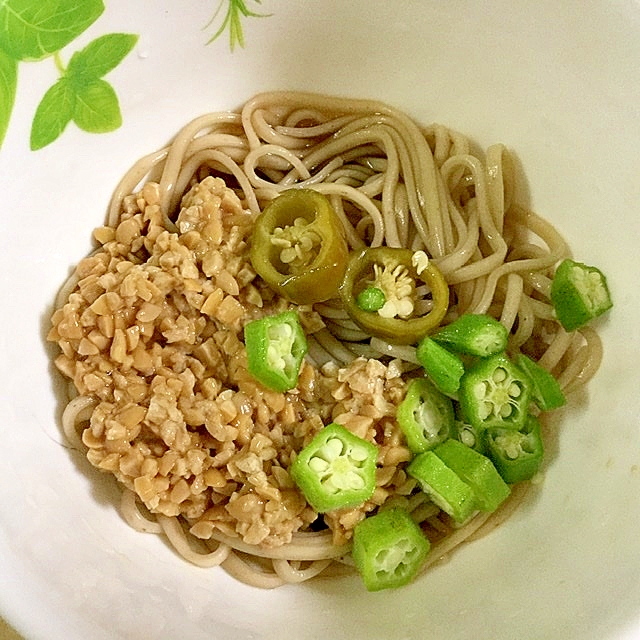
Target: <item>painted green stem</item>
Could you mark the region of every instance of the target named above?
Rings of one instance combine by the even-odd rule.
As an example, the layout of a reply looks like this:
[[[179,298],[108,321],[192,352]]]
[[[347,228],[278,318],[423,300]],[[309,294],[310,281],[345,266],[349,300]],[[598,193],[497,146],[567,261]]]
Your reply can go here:
[[[249,9],[245,0],[221,0],[212,18],[205,28],[207,28],[215,22],[223,7],[225,2],[227,2],[227,10],[224,18],[218,29],[206,44],[210,44],[218,38],[228,29],[229,33],[230,48],[232,52],[237,44],[244,48],[244,37],[242,19],[250,17],[267,17],[271,14],[262,14],[254,12]],[[255,0],[259,5],[262,0]]]

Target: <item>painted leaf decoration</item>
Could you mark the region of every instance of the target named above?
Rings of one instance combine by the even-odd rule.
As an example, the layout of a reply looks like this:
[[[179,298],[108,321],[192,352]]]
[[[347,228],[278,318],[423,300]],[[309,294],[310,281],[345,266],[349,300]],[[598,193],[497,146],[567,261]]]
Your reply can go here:
[[[137,35],[121,33],[112,33],[97,38],[83,49],[73,54],[67,68],[66,74],[76,82],[82,83],[86,81],[101,78],[117,66],[133,48],[138,39]]]
[[[115,130],[123,123],[118,99],[114,89],[109,83],[101,79],[97,79],[84,86],[76,89],[76,96],[73,114],[73,120],[79,128],[92,133],[103,133]]]
[[[225,2],[227,2],[227,11],[218,29],[208,41],[207,45],[215,40],[228,28],[229,34],[231,52],[237,44],[244,48],[244,39],[242,17],[266,17],[271,14],[261,14],[250,10],[247,5],[245,0],[221,0],[215,13],[205,28],[207,28],[215,22]],[[259,5],[262,0],[255,0]]]
[[[17,80],[17,61],[6,54],[0,49],[0,146],[2,145],[8,126],[15,100]]]
[[[82,33],[103,13],[104,7],[102,0],[2,0],[0,4],[0,47],[17,60],[37,60],[59,51]]]
[[[37,109],[32,125],[30,141],[31,150],[38,150],[48,145],[60,136],[73,116],[75,101],[75,91],[67,79],[63,77],[59,80],[46,92]]]

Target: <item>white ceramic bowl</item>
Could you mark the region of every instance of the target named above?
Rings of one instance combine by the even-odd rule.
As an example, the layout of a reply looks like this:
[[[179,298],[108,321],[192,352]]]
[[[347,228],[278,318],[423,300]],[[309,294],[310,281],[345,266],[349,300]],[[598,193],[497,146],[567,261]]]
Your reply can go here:
[[[59,53],[62,64],[94,38],[117,31],[140,35],[134,50],[106,76],[120,99],[124,124],[109,134],[91,135],[70,124],[59,138],[39,151],[29,150],[31,126],[39,101],[60,74],[53,58],[18,63],[15,103],[0,154],[1,275],[4,293],[0,337],[0,611],[26,638],[243,639],[309,638],[555,640],[619,639],[640,636],[640,394],[637,389],[637,355],[640,351],[638,279],[640,227],[640,6],[633,1],[445,2],[432,0],[246,1],[247,7],[270,17],[243,19],[245,45],[230,52],[227,32],[207,46],[228,8],[226,0],[215,23],[206,28],[219,0],[132,2],[112,0],[100,16]],[[204,112],[237,107],[256,92],[274,88],[307,90],[383,100],[401,108],[423,123],[438,121],[470,135],[484,146],[500,140],[514,150],[526,174],[533,207],[560,228],[577,254],[607,272],[616,307],[600,328],[605,350],[604,364],[584,395],[563,413],[556,454],[543,485],[503,527],[463,550],[405,589],[368,594],[355,576],[262,592],[239,584],[217,569],[203,570],[182,562],[159,538],[133,532],[117,514],[115,485],[66,447],[61,434],[49,352],[43,341],[55,292],[72,266],[89,250],[91,229],[102,223],[111,190],[135,159],[163,145],[185,122]],[[0,103],[6,102],[12,64],[0,70]],[[27,4],[0,2],[0,31],[10,9]],[[25,46],[24,32],[7,34],[15,47]],[[91,14],[92,1],[74,3]],[[42,43],[53,25],[44,23]]]

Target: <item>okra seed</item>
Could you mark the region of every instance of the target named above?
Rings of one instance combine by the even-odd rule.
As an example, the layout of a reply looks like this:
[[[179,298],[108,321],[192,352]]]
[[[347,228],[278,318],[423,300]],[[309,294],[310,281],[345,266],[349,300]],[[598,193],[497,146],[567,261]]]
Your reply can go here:
[[[478,413],[481,420],[486,420],[492,412],[492,406],[490,402],[483,402],[479,407]]]
[[[516,438],[505,435],[500,437],[496,438],[496,444],[500,446],[504,451],[506,457],[513,460],[517,459],[519,457],[521,449],[521,445],[520,441]]]
[[[466,445],[470,447],[474,447],[476,443],[476,439],[473,433],[467,429],[463,429],[460,434],[460,440]]]
[[[520,387],[517,383],[513,382],[512,382],[509,387],[508,391],[509,395],[513,398],[517,398],[521,395],[521,391],[522,391]]]
[[[361,462],[367,459],[367,452],[362,448],[358,447],[354,447],[349,451],[348,455],[353,461]]]
[[[499,367],[497,368],[496,368],[492,376],[492,378],[496,383],[500,383],[504,381],[507,377],[507,373],[504,368]]]
[[[489,392],[488,384],[484,381],[479,383],[473,388],[473,392],[476,399],[481,400],[487,396]]]
[[[500,413],[501,417],[505,418],[511,415],[513,410],[513,407],[509,404],[504,404],[500,409]]]
[[[310,459],[309,463],[309,467],[314,471],[318,473],[321,473],[325,471],[329,468],[329,463],[325,460],[317,456],[315,456]]]
[[[329,439],[321,450],[326,456],[330,460],[334,460],[342,454],[342,442],[337,438]]]

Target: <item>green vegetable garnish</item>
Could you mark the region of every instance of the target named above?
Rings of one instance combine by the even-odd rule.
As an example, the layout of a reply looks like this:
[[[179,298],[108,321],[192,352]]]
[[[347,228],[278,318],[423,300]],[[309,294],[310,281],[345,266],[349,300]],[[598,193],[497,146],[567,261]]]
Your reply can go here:
[[[498,472],[490,459],[458,441],[454,439],[450,439],[434,449],[434,453],[452,470],[473,489],[478,507],[481,511],[492,512],[510,495],[510,489]]]
[[[309,189],[292,189],[284,192],[272,201],[257,218],[251,241],[250,259],[255,270],[271,288],[284,297],[297,304],[309,304],[324,301],[336,295],[347,265],[348,249],[341,223],[329,201],[324,195]]]
[[[440,329],[432,336],[433,340],[456,352],[481,357],[487,357],[503,351],[507,345],[508,331],[500,322],[490,316],[482,314],[464,314],[452,322]]]
[[[570,331],[580,328],[594,318],[604,313],[613,305],[605,277],[599,269],[566,258],[558,267],[552,280],[550,296],[557,317],[565,330]]]
[[[351,318],[361,329],[370,335],[387,340],[394,344],[414,344],[437,327],[445,314],[449,303],[449,288],[441,273],[431,261],[416,260],[415,256],[420,253],[407,249],[382,246],[355,252],[351,255],[339,292],[344,307]],[[361,308],[357,302],[359,294],[370,286],[381,289],[385,297],[384,305],[375,312]],[[431,292],[432,306],[427,313],[417,314],[415,309],[416,297],[416,287],[426,283]]]
[[[472,449],[480,453],[484,453],[484,444],[481,430],[466,422],[455,420],[454,423],[451,437],[454,438]]]
[[[378,449],[375,445],[353,434],[340,424],[332,423],[321,430],[314,438],[299,454],[290,469],[291,476],[302,491],[308,503],[317,511],[321,513],[333,510],[358,506],[371,497],[375,488],[375,474]]]
[[[522,429],[518,430],[495,428],[488,429],[485,434],[486,440],[487,454],[506,483],[511,484],[531,479],[538,471],[543,460],[544,450],[539,421],[534,416],[528,416],[527,420]]]
[[[398,507],[381,511],[362,520],[355,528],[353,538],[352,557],[367,589],[371,591],[400,587],[410,582],[419,569],[430,550],[430,543],[419,527],[407,512]]]
[[[434,340],[427,336],[421,340],[417,347],[416,356],[426,373],[440,391],[448,395],[453,395],[458,391],[461,378],[465,371],[463,362],[457,355],[451,352]]]
[[[307,351],[307,342],[296,311],[288,311],[274,316],[270,316],[250,322],[245,326],[244,335],[249,371],[255,378],[268,388],[281,392],[289,390],[296,386],[302,361]]]
[[[426,378],[416,378],[409,382],[405,397],[398,407],[396,414],[398,424],[404,433],[410,450],[414,453],[420,453],[431,449],[447,439],[450,434],[454,419],[454,414],[451,400],[443,394]]]
[[[463,523],[476,511],[478,507],[473,489],[437,455],[431,450],[416,456],[407,468],[408,473],[417,480],[422,490],[427,493],[433,502],[444,511],[453,517],[456,522]]]
[[[544,411],[556,409],[566,404],[566,399],[557,380],[552,374],[530,358],[523,354],[519,354],[516,359],[516,363],[519,367],[528,377],[531,384],[532,398],[539,408]]]
[[[465,418],[480,431],[489,427],[498,427],[518,429],[523,425],[527,416],[531,394],[529,378],[502,352],[488,358],[479,359],[462,377],[460,387],[460,405]]]

